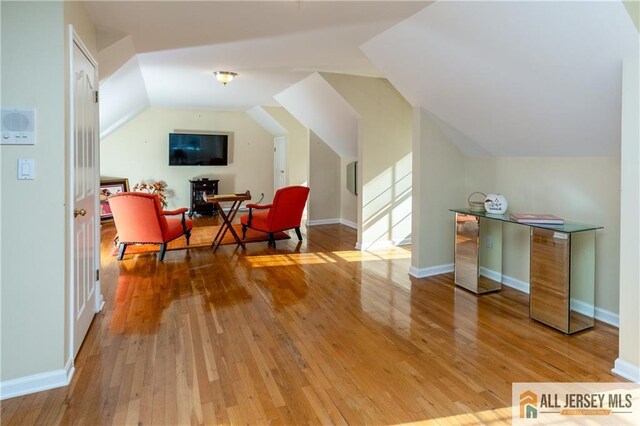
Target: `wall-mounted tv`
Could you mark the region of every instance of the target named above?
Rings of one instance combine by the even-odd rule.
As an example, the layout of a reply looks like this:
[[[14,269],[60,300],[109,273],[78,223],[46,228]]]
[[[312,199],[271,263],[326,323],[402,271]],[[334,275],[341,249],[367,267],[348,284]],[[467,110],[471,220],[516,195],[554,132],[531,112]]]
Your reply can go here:
[[[210,165],[219,166],[228,164],[228,150],[229,134],[199,134],[169,133],[169,165],[172,166],[182,165],[186,166],[201,165]]]

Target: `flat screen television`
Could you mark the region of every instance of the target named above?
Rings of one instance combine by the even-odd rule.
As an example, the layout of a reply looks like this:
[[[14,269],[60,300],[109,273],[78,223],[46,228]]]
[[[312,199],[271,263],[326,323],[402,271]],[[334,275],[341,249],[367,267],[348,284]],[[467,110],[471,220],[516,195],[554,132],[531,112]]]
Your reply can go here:
[[[169,133],[169,166],[175,166],[182,165],[186,166],[201,165],[210,165],[219,166],[228,164],[228,143],[229,135],[225,134],[195,134]]]

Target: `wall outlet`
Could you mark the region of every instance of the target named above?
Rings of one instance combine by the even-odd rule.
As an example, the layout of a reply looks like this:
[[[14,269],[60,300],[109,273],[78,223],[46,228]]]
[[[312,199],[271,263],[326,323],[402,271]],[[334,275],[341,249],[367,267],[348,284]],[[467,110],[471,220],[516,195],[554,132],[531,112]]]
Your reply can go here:
[[[486,247],[489,248],[493,248],[493,244],[494,240],[493,236],[487,236],[486,239]]]

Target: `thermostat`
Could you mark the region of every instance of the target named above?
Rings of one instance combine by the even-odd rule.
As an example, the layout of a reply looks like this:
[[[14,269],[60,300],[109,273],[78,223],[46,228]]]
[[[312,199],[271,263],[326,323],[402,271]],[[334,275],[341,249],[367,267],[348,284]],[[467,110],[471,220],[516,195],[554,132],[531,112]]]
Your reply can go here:
[[[35,112],[34,108],[2,108],[0,122],[0,144],[35,145]]]

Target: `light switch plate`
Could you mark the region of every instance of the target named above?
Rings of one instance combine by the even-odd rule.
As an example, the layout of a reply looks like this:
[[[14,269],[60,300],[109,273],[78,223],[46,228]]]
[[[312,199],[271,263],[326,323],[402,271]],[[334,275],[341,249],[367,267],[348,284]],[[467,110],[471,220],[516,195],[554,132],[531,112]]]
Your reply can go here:
[[[18,159],[17,180],[33,180],[35,175],[35,169],[34,171],[35,163],[34,159]]]

